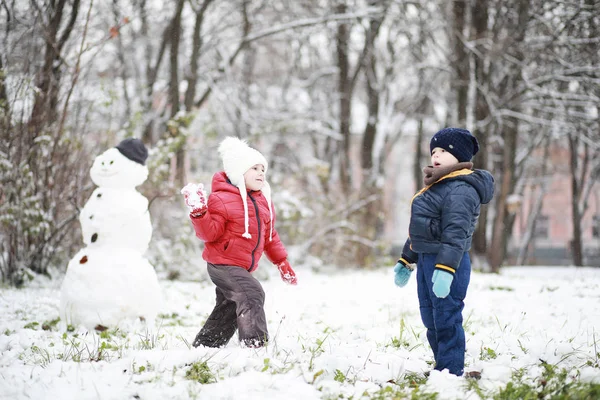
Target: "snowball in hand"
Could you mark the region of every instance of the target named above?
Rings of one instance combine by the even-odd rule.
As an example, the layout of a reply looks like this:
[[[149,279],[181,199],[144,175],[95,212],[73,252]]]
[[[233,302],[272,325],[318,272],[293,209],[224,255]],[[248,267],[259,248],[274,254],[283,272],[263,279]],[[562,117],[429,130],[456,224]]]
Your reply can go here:
[[[199,209],[206,206],[206,195],[204,189],[204,185],[200,183],[201,184],[188,183],[185,187],[181,189],[181,195],[183,193],[186,204],[190,210]]]

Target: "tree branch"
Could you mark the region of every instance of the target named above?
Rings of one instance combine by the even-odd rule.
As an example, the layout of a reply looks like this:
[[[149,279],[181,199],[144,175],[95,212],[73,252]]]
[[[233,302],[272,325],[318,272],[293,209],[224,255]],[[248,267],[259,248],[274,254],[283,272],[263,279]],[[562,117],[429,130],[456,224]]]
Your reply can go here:
[[[272,27],[255,33],[250,36],[249,31],[245,33],[243,38],[234,52],[227,62],[228,65],[232,65],[240,52],[246,45],[252,42],[271,36],[288,31],[300,28],[323,24],[333,21],[341,21],[352,20],[361,17],[374,17],[383,15],[382,10],[377,7],[364,9],[366,10],[362,12],[327,15],[322,17],[297,20],[293,22]],[[213,89],[209,86],[194,104],[196,108],[200,108],[208,98]],[[223,72],[213,80],[217,81],[223,76]],[[246,24],[243,29],[246,30]]]

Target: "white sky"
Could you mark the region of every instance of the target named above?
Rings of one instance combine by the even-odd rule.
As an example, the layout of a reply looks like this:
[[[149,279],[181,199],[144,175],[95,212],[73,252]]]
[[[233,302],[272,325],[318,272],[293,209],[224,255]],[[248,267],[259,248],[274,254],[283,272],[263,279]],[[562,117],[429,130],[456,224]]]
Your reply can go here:
[[[262,276],[267,298],[265,307],[272,341],[267,348],[257,350],[241,348],[234,339],[223,349],[189,348],[189,344],[213,307],[214,286],[208,283],[160,281],[165,301],[160,312],[178,317],[160,319],[161,326],[149,332],[141,325],[129,324],[122,333],[103,340],[95,333],[64,334],[56,327],[49,331],[39,328],[43,323],[59,316],[60,283],[56,280],[37,287],[19,290],[3,287],[0,299],[0,399],[237,399],[286,399],[359,398],[364,391],[372,395],[386,385],[398,389],[390,380],[401,382],[406,373],[428,371],[432,357],[419,316],[415,276],[403,290],[393,285],[392,265],[369,271],[339,270],[313,271],[312,265],[295,265],[300,284],[294,288],[281,282],[274,267]],[[506,385],[514,369],[524,368],[527,376],[540,377],[540,360],[566,368],[583,381],[600,382],[600,368],[585,364],[597,365],[600,336],[600,269],[557,267],[518,267],[504,269],[500,275],[473,274],[464,312],[467,337],[466,371],[482,371],[481,387],[490,391]],[[472,392],[466,393],[466,379],[433,372],[423,390],[440,393],[439,399],[480,398]],[[204,385],[184,378],[192,362],[205,361],[219,380],[215,383]],[[110,345],[101,361],[91,361],[103,341]],[[402,339],[409,347],[394,348],[392,338],[400,339],[402,319],[405,325]],[[346,377],[345,383],[334,380],[337,369]],[[82,362],[71,361],[78,353]],[[142,345],[148,338],[154,346]],[[197,260],[198,268],[205,268],[203,262]],[[24,328],[36,321],[40,326]]]

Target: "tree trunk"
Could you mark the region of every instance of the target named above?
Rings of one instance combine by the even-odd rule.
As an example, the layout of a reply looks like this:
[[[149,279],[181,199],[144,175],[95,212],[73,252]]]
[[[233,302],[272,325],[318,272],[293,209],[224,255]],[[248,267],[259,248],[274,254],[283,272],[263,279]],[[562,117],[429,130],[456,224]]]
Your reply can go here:
[[[169,98],[169,102],[171,107],[170,116],[172,118],[180,111],[179,88],[178,68],[179,69],[178,58],[181,30],[181,16],[183,7],[185,3],[185,0],[178,0],[177,7],[171,24],[170,49],[170,55],[169,59],[170,63]]]
[[[485,255],[488,249],[487,242],[487,231],[488,219],[489,205],[485,205],[481,207],[480,215],[473,236],[473,244],[472,248],[474,253],[478,255]],[[479,131],[476,135],[478,139],[480,147],[480,150],[474,160],[474,168],[479,169],[489,169],[488,162],[488,155],[489,147],[487,141],[487,132],[483,131]]]
[[[358,214],[361,229],[360,233],[374,244],[383,231],[382,205],[383,201],[382,190],[377,186],[378,167],[383,163],[375,164],[374,159],[374,148],[379,120],[380,98],[380,87],[377,74],[377,60],[374,53],[375,41],[381,25],[381,20],[371,20],[369,29],[367,33],[366,44],[365,70],[366,80],[367,106],[368,116],[362,140],[361,153],[362,183],[360,192],[365,198],[370,199],[365,207]],[[356,245],[357,253],[356,260],[359,266],[367,266],[373,263],[373,254],[375,249],[360,243]]]
[[[124,124],[131,116],[131,101],[128,89],[128,82],[129,78],[128,73],[129,69],[126,62],[125,50],[121,34],[117,34],[115,38],[117,45],[117,56],[121,65],[120,72],[122,83],[123,98],[125,105],[125,112],[122,119],[121,124]],[[115,27],[121,23],[122,17],[120,13],[120,5],[118,4],[118,0],[113,0],[112,7]]]
[[[347,23],[340,22],[337,28],[336,39],[338,78],[339,116],[339,130],[342,137],[341,150],[338,154],[340,158],[340,169],[339,173],[341,188],[344,195],[348,196],[352,188],[351,178],[350,149],[350,132],[351,110],[352,87],[350,79],[349,45],[350,37],[349,27]],[[342,14],[346,12],[347,8],[345,3],[341,3],[336,6],[336,12]]]
[[[532,205],[529,211],[527,224],[524,236],[521,240],[518,255],[516,261],[516,265],[523,265],[527,259],[527,253],[534,235],[537,220],[542,208],[544,198],[547,192],[548,183],[547,172],[548,166],[549,152],[551,141],[549,135],[545,141],[544,151],[542,161],[541,171],[539,171],[538,180],[540,181],[538,185],[539,189]]]
[[[413,179],[415,183],[415,193],[422,188],[424,184],[423,181],[423,171],[422,173],[423,166],[421,165],[424,155],[422,149],[422,145],[424,138],[424,123],[423,118],[420,118],[418,122],[418,127],[416,140],[415,145],[415,155],[413,163]]]
[[[169,93],[169,97],[171,109],[170,116],[172,120],[180,110],[179,87],[178,69],[179,69],[178,57],[181,31],[181,16],[185,0],[178,0],[176,11],[172,22],[170,52],[170,70]],[[185,145],[181,145],[175,154],[175,181],[182,187],[186,184],[185,167]]]
[[[515,186],[516,166],[515,162],[519,130],[519,120],[514,117],[505,117],[503,126],[499,128],[503,133],[504,143],[502,147],[503,159],[501,169],[502,177],[496,204],[496,215],[494,221],[492,239],[489,255],[492,272],[498,272],[506,256],[507,246],[515,216],[507,213],[507,196],[512,194]],[[508,15],[511,20],[509,26],[514,32],[506,57],[508,64],[504,79],[496,90],[506,102],[505,107],[518,113],[521,108],[520,86],[522,82],[522,68],[520,64],[524,59],[522,48],[525,36],[525,32],[529,18],[529,2],[518,2],[518,9],[516,13]]]
[[[496,203],[496,214],[494,223],[490,253],[490,265],[493,272],[498,273],[505,258],[505,250],[509,234],[508,230],[510,217],[507,212],[507,197],[513,192],[514,186],[514,180],[516,148],[518,133],[518,122],[514,120],[504,128],[504,137],[503,158],[501,170],[502,178]]]
[[[485,96],[488,89],[489,76],[486,71],[485,66],[485,47],[482,43],[488,36],[488,7],[487,0],[482,0],[477,2],[477,6],[472,8],[474,37],[478,51],[474,53],[475,80],[477,88],[475,92],[475,126],[477,127],[489,117],[489,108]],[[480,216],[473,237],[473,253],[477,255],[483,255],[487,253],[487,238],[488,210],[489,206],[482,206]],[[478,169],[489,169],[488,160],[488,142],[490,123],[484,127],[476,129],[473,133],[478,139],[480,146],[480,150],[474,160],[474,166]]]
[[[579,200],[581,196],[581,190],[579,172],[580,172],[579,161],[579,139],[573,134],[569,133],[568,136],[570,160],[571,198],[572,228],[573,226],[573,238],[569,244],[569,248],[572,255],[573,265],[578,266],[583,266],[583,255],[581,217],[579,205]]]
[[[59,40],[59,31],[63,16],[66,0],[59,0],[50,11],[49,20],[48,24],[45,28],[45,37],[46,45],[44,55],[44,62],[36,84],[37,88],[34,99],[34,103],[29,124],[29,128],[30,134],[36,135],[55,121],[58,115],[57,111],[58,97],[61,75],[62,63],[62,56],[60,52],[64,43],[72,31],[72,25],[67,27]],[[77,16],[79,2],[78,0],[73,4],[72,14],[72,18]]]
[[[177,13],[182,11],[176,8],[176,13],[162,32],[160,45],[153,65],[152,62],[152,48],[150,44],[150,39],[146,38],[147,45],[145,49],[145,55],[147,63],[146,68],[146,80],[145,84],[146,92],[142,103],[146,112],[151,115],[146,125],[142,134],[142,142],[153,144],[155,140],[154,124],[155,120],[154,110],[152,110],[154,88],[158,75],[159,70],[168,45],[172,42],[172,33],[174,21],[177,17]],[[145,8],[146,2],[142,1],[140,4],[141,26],[142,32],[149,36],[149,31]],[[178,6],[183,4],[179,1]]]
[[[192,52],[190,60],[190,68],[188,76],[186,78],[188,82],[188,86],[185,94],[184,103],[185,108],[188,112],[193,109],[196,93],[196,87],[198,79],[198,69],[201,50],[203,42],[202,37],[202,28],[207,8],[213,0],[205,0],[196,12],[196,18],[192,38]]]
[[[464,43],[464,32],[466,21],[467,6],[465,0],[455,0],[453,3],[453,25],[451,37],[453,42],[452,46],[453,50],[451,62],[455,72],[455,78],[452,83],[454,93],[456,93],[456,126],[465,126],[467,117],[468,96],[469,74],[469,58],[466,51]]]
[[[2,57],[0,57],[0,129],[4,131],[8,129],[8,124],[10,121],[9,115],[10,113],[10,107],[7,94],[6,87],[6,74],[4,70],[3,64]]]
[[[419,93],[422,97],[417,109],[416,115],[418,119],[417,133],[412,170],[415,193],[419,191],[424,186],[423,177],[423,171],[424,164],[429,164],[430,160],[430,155],[429,151],[423,152],[423,143],[425,139],[425,121],[431,114],[432,110],[431,101],[427,94],[427,90],[429,90],[429,84],[426,80],[425,70],[420,68],[417,73],[418,77]],[[415,50],[421,60],[426,58],[426,39],[428,35],[423,26],[423,23],[419,23],[419,36],[418,45]]]

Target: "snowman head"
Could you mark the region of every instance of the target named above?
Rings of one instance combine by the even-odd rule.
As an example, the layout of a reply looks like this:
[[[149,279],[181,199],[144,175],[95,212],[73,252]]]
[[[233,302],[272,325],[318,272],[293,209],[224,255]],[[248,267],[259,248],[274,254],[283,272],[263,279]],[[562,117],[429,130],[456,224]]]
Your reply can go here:
[[[100,187],[119,188],[134,188],[144,182],[148,176],[148,170],[144,163],[147,157],[147,151],[142,142],[138,139],[124,139],[117,147],[109,149],[100,155],[96,157],[90,171],[90,175],[93,182]]]

